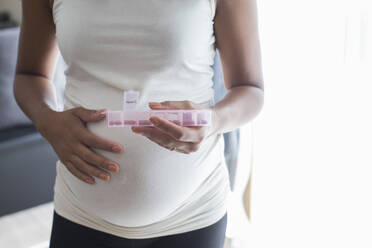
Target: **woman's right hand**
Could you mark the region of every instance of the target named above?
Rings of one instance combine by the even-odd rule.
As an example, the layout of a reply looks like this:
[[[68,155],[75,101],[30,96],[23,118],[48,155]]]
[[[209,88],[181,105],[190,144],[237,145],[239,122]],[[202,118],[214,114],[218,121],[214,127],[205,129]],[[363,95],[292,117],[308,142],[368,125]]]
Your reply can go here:
[[[119,172],[119,166],[114,162],[94,152],[89,147],[120,153],[122,150],[120,145],[102,138],[89,131],[86,127],[86,122],[93,122],[102,120],[105,116],[104,110],[92,110],[81,107],[75,108],[59,112],[49,109],[45,110],[42,116],[42,120],[39,120],[36,126],[41,135],[46,138],[53,148],[60,160],[73,175],[85,182],[89,184],[94,184],[95,180],[92,176],[100,178],[104,180],[109,180],[110,174],[105,169],[115,172]]]

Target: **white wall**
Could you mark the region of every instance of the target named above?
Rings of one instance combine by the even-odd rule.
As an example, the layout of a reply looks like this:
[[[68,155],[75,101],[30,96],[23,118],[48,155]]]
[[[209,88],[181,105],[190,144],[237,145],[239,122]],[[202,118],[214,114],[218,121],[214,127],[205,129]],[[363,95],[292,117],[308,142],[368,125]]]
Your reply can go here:
[[[252,191],[252,232],[246,235],[249,242],[245,247],[264,248],[268,247],[303,248],[355,247],[360,248],[372,248],[371,232],[372,228],[372,158],[371,154],[372,140],[371,90],[372,74],[372,29],[370,25],[372,20],[372,7],[369,0],[299,0],[261,0],[259,4],[265,85],[265,104],[263,110],[254,123],[254,153]]]
[[[20,23],[21,19],[21,1],[15,0],[1,0],[0,5],[0,11],[9,11],[13,19]]]

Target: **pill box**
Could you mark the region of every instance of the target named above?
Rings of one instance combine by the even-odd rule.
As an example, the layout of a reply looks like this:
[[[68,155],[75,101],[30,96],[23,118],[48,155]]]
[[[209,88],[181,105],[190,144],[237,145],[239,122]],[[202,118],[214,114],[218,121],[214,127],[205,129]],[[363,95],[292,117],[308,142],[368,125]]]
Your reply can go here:
[[[124,92],[124,100],[123,111],[117,110],[107,110],[107,127],[114,127],[137,126],[153,126],[152,122],[149,120],[151,116],[157,116],[161,118],[165,119],[177,125],[184,126],[211,126],[211,114],[212,114],[210,109],[177,109],[155,110],[140,110],[135,108],[138,102],[139,93],[136,91],[130,90]]]

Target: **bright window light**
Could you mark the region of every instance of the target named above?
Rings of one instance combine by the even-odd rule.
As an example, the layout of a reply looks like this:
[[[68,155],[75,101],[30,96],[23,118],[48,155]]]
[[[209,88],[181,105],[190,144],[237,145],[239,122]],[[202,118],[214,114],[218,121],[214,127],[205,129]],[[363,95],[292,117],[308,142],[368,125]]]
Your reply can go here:
[[[228,226],[227,236],[235,238],[234,248],[256,247],[310,247],[354,247],[363,248],[372,247],[372,109],[372,1],[349,0],[308,0],[262,0],[258,3],[259,11],[259,23],[265,85],[265,103],[262,112],[250,125],[246,125],[242,129],[246,139],[241,146],[241,152],[245,151],[245,159],[240,159],[237,177],[245,179],[237,182],[239,189],[245,186],[250,171],[249,158],[253,155],[252,202],[252,221],[248,222],[247,218],[242,209],[241,190],[235,191],[230,208],[231,216]],[[249,146],[253,140],[253,149]],[[253,151],[250,155],[246,151]]]

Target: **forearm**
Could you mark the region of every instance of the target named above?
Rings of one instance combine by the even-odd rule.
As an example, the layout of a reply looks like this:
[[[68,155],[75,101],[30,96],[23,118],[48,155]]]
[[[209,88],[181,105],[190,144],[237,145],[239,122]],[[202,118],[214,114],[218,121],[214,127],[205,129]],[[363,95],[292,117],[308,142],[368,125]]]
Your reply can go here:
[[[227,91],[226,95],[213,107],[214,117],[215,121],[213,127],[212,134],[229,132],[249,122],[255,118],[260,112],[264,102],[264,91],[260,88],[248,85],[240,86],[233,87]]]
[[[54,85],[48,78],[41,76],[29,74],[16,74],[14,82],[14,95],[17,103],[25,114],[28,116],[38,129],[44,114],[57,110],[56,91]]]

